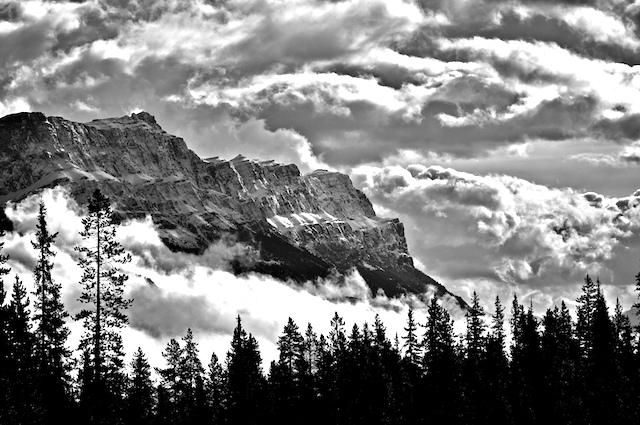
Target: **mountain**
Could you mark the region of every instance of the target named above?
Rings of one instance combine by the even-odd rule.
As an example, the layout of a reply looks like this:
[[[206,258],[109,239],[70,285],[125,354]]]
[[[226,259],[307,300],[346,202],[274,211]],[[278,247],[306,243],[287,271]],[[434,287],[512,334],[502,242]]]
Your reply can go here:
[[[453,296],[462,307],[467,306],[462,299],[451,294],[439,283],[415,268],[408,250],[402,223],[398,220],[377,217],[370,202],[363,193],[356,189],[347,175],[322,169],[302,175],[296,165],[283,165],[270,161],[252,161],[240,155],[229,161],[216,158],[202,159],[189,149],[183,139],[166,133],[149,113],[142,112],[119,118],[101,119],[85,123],[72,122],[59,117],[47,117],[41,113],[19,113],[0,118],[0,205],[10,200],[18,200],[41,188],[64,185],[81,205],[98,186],[115,203],[118,214],[124,219],[151,216],[164,243],[173,250],[201,253],[213,242],[223,238],[241,242],[253,248],[257,261],[235,261],[234,270],[237,274],[254,271],[300,282],[327,276],[334,271],[345,272],[355,266],[375,294],[381,288],[389,297],[405,293],[423,294],[428,290]]]

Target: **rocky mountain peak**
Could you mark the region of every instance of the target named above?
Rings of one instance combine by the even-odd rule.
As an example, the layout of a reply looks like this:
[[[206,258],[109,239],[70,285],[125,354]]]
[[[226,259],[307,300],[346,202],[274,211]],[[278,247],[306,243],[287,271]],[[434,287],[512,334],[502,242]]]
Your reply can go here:
[[[155,117],[148,113],[149,112],[142,111],[138,113],[133,113],[131,114],[131,118],[145,122],[151,126],[152,127],[162,130],[160,126],[157,123]]]
[[[151,216],[163,241],[172,249],[201,253],[212,243],[222,238],[233,237],[260,252],[260,261],[240,267],[235,272],[257,271],[299,281],[312,280],[336,270],[344,272],[356,267],[375,293],[380,288],[390,295],[408,292],[422,293],[431,288],[442,294],[448,293],[442,286],[413,267],[413,261],[409,254],[402,224],[399,220],[378,217],[366,196],[355,188],[346,174],[321,169],[302,176],[296,165],[249,159],[240,154],[229,161],[215,157],[203,160],[190,150],[182,139],[164,132],[152,115],[142,112],[118,118],[99,119],[83,124],[37,113],[11,115],[0,119],[0,203],[21,198],[43,187],[65,185],[81,204],[99,186],[116,204],[118,213],[124,218]]]

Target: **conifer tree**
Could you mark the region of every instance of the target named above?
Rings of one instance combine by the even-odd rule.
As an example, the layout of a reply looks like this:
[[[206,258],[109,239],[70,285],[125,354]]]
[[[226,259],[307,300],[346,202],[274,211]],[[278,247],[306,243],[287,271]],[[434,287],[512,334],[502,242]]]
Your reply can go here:
[[[318,336],[314,331],[310,322],[307,326],[304,335],[301,349],[302,357],[298,368],[299,372],[299,382],[300,408],[301,412],[307,412],[317,410],[317,399],[318,389],[316,376],[319,365],[319,345]],[[310,423],[315,423],[313,419]]]
[[[541,371],[543,379],[542,402],[544,408],[540,416],[540,422],[545,423],[551,422],[570,423],[577,411],[578,389],[576,384],[577,342],[574,337],[573,323],[566,304],[562,301],[561,308],[548,309],[542,320],[543,330],[541,337]]]
[[[192,332],[191,328],[188,328],[187,333],[183,339],[184,345],[180,367],[180,374],[181,390],[179,396],[178,404],[183,423],[188,424],[202,423],[206,413],[206,399],[204,396],[204,369],[199,358],[199,351]]]
[[[317,351],[318,345],[318,336],[314,331],[311,323],[308,323],[303,340],[301,352],[302,352],[301,375],[310,379],[317,370],[318,355]]]
[[[595,311],[595,305],[597,294],[597,286],[590,276],[586,275],[582,288],[582,292],[580,296],[576,301],[578,305],[576,312],[577,316],[576,330],[576,334],[580,349],[583,359],[583,363],[589,356],[590,358],[593,342],[593,336],[592,334],[593,328],[592,324]]]
[[[329,343],[323,334],[318,337],[317,352],[317,389],[318,393],[317,404],[318,416],[315,422],[319,424],[330,422],[335,418],[333,408],[335,405],[333,399],[335,391],[334,387],[335,383],[335,368],[333,367],[334,357],[330,348]]]
[[[80,422],[85,423],[89,423],[93,420],[94,412],[93,404],[94,400],[93,388],[93,370],[90,350],[87,346],[81,353],[81,357],[78,362],[78,368],[76,384],[77,389],[76,389],[78,401],[79,415]]]
[[[119,265],[128,262],[131,258],[115,238],[116,228],[115,216],[111,208],[109,200],[97,188],[89,201],[88,214],[82,221],[84,229],[80,233],[87,245],[75,247],[79,255],[78,263],[84,271],[81,282],[83,289],[79,301],[90,306],[76,315],[74,319],[82,321],[85,331],[81,341],[81,351],[89,346],[92,357],[92,402],[93,410],[90,419],[92,423],[112,422],[119,413],[126,382],[123,359],[124,355],[120,330],[129,322],[125,312],[133,300],[124,299],[124,286],[129,276],[120,272]]]
[[[336,311],[330,323],[330,329],[329,338],[330,346],[335,356],[343,353],[346,349],[346,336],[344,327],[345,323],[343,318],[339,316]]]
[[[8,413],[9,411],[9,378],[8,374],[11,369],[9,365],[10,356],[9,337],[8,323],[9,315],[9,308],[5,304],[7,292],[5,290],[3,277],[9,273],[10,269],[2,266],[10,259],[7,255],[2,254],[2,249],[5,241],[0,240],[0,423],[9,423]],[[0,238],[5,237],[5,232],[0,229]]]
[[[619,393],[620,413],[620,419],[630,418],[634,416],[634,406],[636,406],[638,384],[637,375],[638,369],[635,361],[634,344],[634,336],[629,317],[624,314],[622,306],[617,298],[614,313],[613,322],[616,348],[615,346],[617,370],[617,375],[615,385]]]
[[[279,351],[279,362],[286,372],[288,381],[293,384],[294,380],[297,380],[300,372],[298,369],[303,355],[302,348],[304,340],[299,331],[298,327],[289,316],[288,321],[283,330],[283,334],[279,338],[277,344]]]
[[[456,405],[460,405],[460,395],[461,389],[457,371],[458,367],[454,345],[453,322],[448,312],[439,304],[437,299],[433,297],[429,304],[427,313],[428,317],[423,338],[424,353],[423,360],[423,369],[425,370],[424,387],[421,399],[431,400],[431,407],[427,413],[427,418],[435,423],[457,423],[458,421]]]
[[[226,377],[225,372],[220,363],[217,356],[214,351],[211,356],[208,368],[205,386],[207,397],[207,403],[210,416],[210,420],[206,423],[218,424],[224,422],[225,397],[226,385]]]
[[[611,320],[601,287],[600,282],[597,281],[595,298],[590,332],[591,338],[591,350],[590,355],[587,359],[587,365],[585,385],[588,420],[592,423],[605,423],[612,419],[611,409],[615,410],[618,415],[620,413],[619,394],[619,388],[616,381],[618,375],[615,350],[616,346],[615,328]],[[613,422],[617,422],[623,418],[618,418]]]
[[[130,364],[131,372],[127,388],[125,401],[127,406],[126,413],[127,423],[134,425],[148,425],[153,423],[154,418],[155,390],[151,378],[151,368],[144,353],[140,347],[135,353]]]
[[[367,361],[364,348],[362,334],[358,325],[354,323],[348,338],[347,346],[348,354],[344,360],[343,377],[339,381],[342,387],[341,394],[349,394],[348,397],[343,398],[341,405],[343,412],[342,416],[347,423],[358,424],[364,421],[364,413],[366,409],[367,401],[364,396],[364,391],[366,372],[365,366]]]
[[[485,343],[485,334],[486,326],[483,319],[484,314],[484,310],[480,304],[479,298],[476,292],[474,290],[472,301],[472,305],[466,314],[467,322],[467,331],[466,335],[467,351],[467,361],[476,368],[479,366],[480,362],[484,355]]]
[[[161,381],[158,389],[159,401],[159,410],[162,410],[163,416],[166,423],[174,423],[178,421],[179,415],[179,401],[181,397],[182,388],[181,373],[183,354],[182,348],[176,339],[171,338],[162,354],[168,367],[156,369],[160,377]]]
[[[543,385],[540,359],[541,353],[539,327],[539,321],[533,312],[533,305],[531,301],[524,319],[523,338],[523,362],[525,375],[525,389],[526,393],[524,409],[528,421],[534,423],[539,421],[540,412],[544,407],[541,401],[542,397]]]
[[[510,411],[508,403],[507,389],[508,381],[508,360],[505,353],[505,341],[506,337],[504,327],[504,309],[498,296],[496,296],[494,308],[495,310],[491,320],[490,333],[487,339],[487,344],[486,363],[484,367],[486,375],[486,389],[487,407],[490,422],[494,424],[506,424],[510,422]]]
[[[284,327],[282,335],[278,338],[277,345],[279,352],[279,358],[277,362],[272,364],[270,372],[270,379],[274,402],[274,407],[282,412],[279,416],[279,420],[289,423],[296,422],[302,413],[300,410],[300,396],[299,385],[303,366],[303,345],[304,339],[300,333],[298,327],[290,316],[287,323]]]
[[[484,373],[483,368],[486,352],[486,325],[483,318],[484,314],[484,310],[480,304],[478,294],[474,291],[471,307],[466,314],[466,332],[465,336],[466,348],[466,354],[464,362],[464,398],[466,409],[466,418],[471,423],[485,423],[487,419],[486,417],[487,411],[486,392],[484,388]]]
[[[35,338],[35,348],[37,360],[39,388],[43,413],[43,422],[48,423],[55,423],[60,416],[67,413],[70,406],[69,381],[69,361],[71,353],[65,345],[70,332],[64,321],[69,317],[61,300],[61,285],[53,281],[52,275],[53,263],[51,259],[56,255],[52,249],[57,233],[51,234],[47,227],[45,205],[41,201],[39,208],[36,238],[32,243],[33,248],[38,252],[38,258],[34,270],[35,292],[35,306],[34,319],[36,323]]]
[[[240,316],[237,317],[237,324],[233,336],[230,350],[227,354],[226,362],[227,376],[227,402],[228,420],[230,424],[257,424],[264,411],[264,396],[265,382],[261,366],[261,358],[257,342],[251,334],[248,335],[242,326]]]
[[[380,355],[381,354],[391,349],[391,343],[386,335],[386,328],[380,318],[376,313],[374,321],[374,346]]]
[[[405,349],[405,357],[409,362],[411,364],[417,367],[420,362],[420,355],[418,339],[417,332],[417,325],[414,318],[414,312],[411,307],[408,312],[407,325],[404,329],[406,333],[406,336],[403,336],[404,342],[403,348]]]
[[[30,320],[29,301],[24,285],[16,274],[12,292],[12,299],[9,306],[8,335],[10,354],[8,359],[10,368],[9,379],[9,423],[30,424],[39,423],[40,402],[37,398],[35,376],[35,359],[33,355],[34,343]]]

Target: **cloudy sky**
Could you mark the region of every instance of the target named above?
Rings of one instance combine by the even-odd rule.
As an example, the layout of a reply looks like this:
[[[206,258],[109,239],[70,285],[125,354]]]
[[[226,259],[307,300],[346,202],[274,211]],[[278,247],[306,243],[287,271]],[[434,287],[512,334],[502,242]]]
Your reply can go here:
[[[585,273],[599,275],[611,300],[620,297],[627,308],[635,301],[634,276],[640,268],[640,80],[640,3],[626,0],[342,0],[93,0],[81,1],[3,0],[0,4],[0,115],[27,110],[83,121],[148,110],[166,131],[181,136],[199,156],[269,158],[298,164],[303,173],[318,167],[346,172],[371,199],[379,215],[398,217],[405,223],[410,250],[420,268],[466,299],[476,289],[487,303],[497,294],[509,297],[515,291],[541,310],[562,299],[574,300]]]

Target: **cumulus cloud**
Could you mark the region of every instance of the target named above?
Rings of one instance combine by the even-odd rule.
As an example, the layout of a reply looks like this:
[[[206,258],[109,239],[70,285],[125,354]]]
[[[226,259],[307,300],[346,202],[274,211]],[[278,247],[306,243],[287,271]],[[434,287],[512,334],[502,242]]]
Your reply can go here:
[[[357,168],[353,174],[358,186],[377,204],[406,220],[409,247],[427,270],[463,293],[474,287],[468,285],[473,280],[489,282],[488,288],[523,286],[549,295],[570,294],[587,273],[600,275],[605,283],[627,284],[618,280],[608,265],[617,249],[640,232],[639,199],[636,195],[624,198],[611,198],[593,193],[581,193],[571,189],[553,189],[517,178],[503,175],[479,176],[437,166],[410,165],[405,168],[397,166]]]
[[[627,145],[636,138],[635,114],[639,113],[636,70],[623,58],[603,54],[614,51],[637,58],[638,39],[634,31],[633,10],[616,2],[472,1],[445,0],[408,2],[397,0],[322,2],[308,0],[255,2],[240,0],[222,2],[165,0],[80,2],[7,2],[1,13],[0,37],[6,50],[0,69],[0,114],[35,109],[81,121],[143,109],[152,112],[167,131],[183,136],[202,157],[238,155],[299,163],[305,171],[317,168],[343,168],[369,162],[384,163],[406,151],[462,158],[480,158],[512,144],[550,140],[572,140],[592,133]]]

